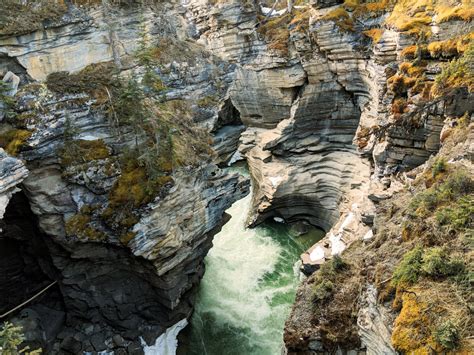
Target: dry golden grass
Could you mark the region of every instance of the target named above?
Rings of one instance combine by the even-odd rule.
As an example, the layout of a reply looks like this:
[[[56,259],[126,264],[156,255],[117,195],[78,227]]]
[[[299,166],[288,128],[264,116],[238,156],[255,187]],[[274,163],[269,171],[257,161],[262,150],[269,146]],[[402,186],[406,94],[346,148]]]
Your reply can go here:
[[[329,20],[334,21],[342,19],[347,19],[350,17],[347,11],[342,7],[339,7],[327,13],[323,18],[325,20]]]
[[[309,22],[311,15],[311,8],[307,8],[309,9],[299,10],[295,10],[292,14],[292,18],[290,22],[290,26],[292,29],[292,31],[302,32],[306,32],[308,30],[309,26]]]
[[[376,28],[364,31],[363,30],[363,34],[372,39],[372,42],[375,44],[379,42],[383,34],[384,30],[379,28]]]
[[[381,15],[389,11],[393,8],[393,1],[387,0],[378,1],[374,2],[367,2],[363,3],[357,0],[346,0],[344,6],[348,9],[353,10],[354,14],[354,17],[359,18],[365,18],[376,17]]]
[[[354,24],[352,19],[349,14],[344,8],[345,7],[339,7],[331,11],[323,17],[322,16],[322,20],[332,21],[341,29],[345,31],[353,31],[354,29]]]
[[[288,53],[289,38],[290,34],[288,27],[291,18],[287,15],[283,15],[285,16],[276,17],[267,21],[256,30],[262,35],[263,35],[268,44],[268,48],[279,52],[283,55],[287,55]]]
[[[459,2],[451,0],[402,0],[397,2],[392,12],[386,21],[386,24],[399,30],[405,32],[418,36],[429,37],[431,34],[430,23],[434,22],[439,23],[455,20],[466,21],[471,21],[474,17],[474,8],[471,0],[463,0]]]
[[[465,52],[468,47],[470,42],[474,40],[474,32],[472,32],[467,35],[461,36],[443,41],[438,41],[432,42],[428,44],[427,49],[429,53],[432,58],[447,57],[447,58],[460,56]]]
[[[404,58],[414,58],[417,48],[417,46],[416,45],[412,45],[407,47],[402,50],[401,55]]]
[[[437,17],[437,22],[441,23],[454,20],[467,21],[471,21],[474,17],[474,5],[471,0],[464,0],[457,6],[452,6],[441,4],[436,7]]]

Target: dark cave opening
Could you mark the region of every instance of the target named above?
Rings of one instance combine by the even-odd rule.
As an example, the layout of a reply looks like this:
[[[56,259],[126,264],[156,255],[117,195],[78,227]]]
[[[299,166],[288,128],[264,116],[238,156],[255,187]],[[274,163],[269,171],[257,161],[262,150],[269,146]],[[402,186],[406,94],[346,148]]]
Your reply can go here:
[[[230,98],[224,102],[224,104],[218,113],[218,119],[217,124],[215,130],[222,128],[224,126],[238,126],[243,125],[240,117],[240,113],[237,109],[233,104]]]
[[[53,285],[48,290],[18,309],[13,310],[18,306],[40,292],[57,279],[58,273],[54,266],[43,234],[38,227],[38,222],[30,207],[29,202],[25,194],[21,191],[13,195],[7,206],[4,217],[0,222],[0,270],[0,301],[0,314],[5,315],[1,320],[10,321],[22,327],[28,345],[33,349],[40,347],[47,348],[48,341],[54,338],[64,322],[65,315],[62,295],[57,285]]]

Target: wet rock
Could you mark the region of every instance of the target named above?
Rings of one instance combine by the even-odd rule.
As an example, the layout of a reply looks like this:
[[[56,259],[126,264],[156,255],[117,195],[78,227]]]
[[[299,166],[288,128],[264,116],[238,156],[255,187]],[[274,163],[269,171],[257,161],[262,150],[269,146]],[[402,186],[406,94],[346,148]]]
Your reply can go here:
[[[112,339],[115,346],[118,347],[123,347],[125,342],[125,341],[121,335],[117,334],[115,335],[114,335]]]
[[[80,352],[82,348],[82,343],[74,338],[74,337],[70,335],[66,337],[65,337],[60,346],[61,350],[66,352],[67,353],[76,354],[80,353]]]
[[[89,340],[96,351],[102,351],[106,349],[107,347],[105,343],[105,338],[104,334],[100,333],[96,333],[91,336]]]
[[[127,346],[127,350],[128,354],[133,355],[143,355],[144,353],[144,352],[140,343],[138,342],[132,342],[131,344]]]
[[[299,222],[292,223],[290,227],[291,232],[298,236],[299,236],[303,235],[307,233],[311,230],[312,226],[310,225],[306,222],[302,221],[297,221]]]

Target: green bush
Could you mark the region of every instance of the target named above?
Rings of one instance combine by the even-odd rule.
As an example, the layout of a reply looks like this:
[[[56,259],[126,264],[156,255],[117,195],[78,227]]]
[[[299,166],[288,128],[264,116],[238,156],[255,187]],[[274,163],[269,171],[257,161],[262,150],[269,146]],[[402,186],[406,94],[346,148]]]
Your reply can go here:
[[[331,266],[334,272],[335,271],[341,271],[347,268],[348,266],[346,262],[338,255],[334,255],[334,256],[331,261]]]
[[[422,264],[421,269],[424,274],[431,276],[444,276],[455,275],[460,273],[464,271],[464,264],[462,260],[450,258],[446,250],[446,249],[438,247],[427,249],[423,254],[422,259]]]
[[[416,195],[408,207],[415,216],[424,218],[431,215],[436,209],[442,205],[453,201],[457,201],[465,196],[474,192],[474,181],[467,172],[460,170],[450,174],[442,183],[435,185],[424,191]]]
[[[4,111],[3,112],[6,118],[9,119],[13,118],[15,115],[14,107],[15,105],[15,99],[8,95],[7,94],[10,90],[11,89],[9,85],[0,80],[0,112]]]
[[[9,322],[5,322],[0,330],[0,354],[5,355],[13,355],[22,354],[26,353],[30,355],[34,355],[41,354],[41,350],[37,350],[29,351],[29,347],[19,348],[21,344],[24,340],[24,336],[22,332],[22,328],[20,326],[16,326]]]
[[[441,158],[436,159],[432,166],[432,176],[435,177],[441,173],[446,171],[447,167],[447,164],[445,159],[441,157]]]
[[[413,284],[417,282],[420,276],[441,277],[459,275],[463,273],[465,269],[464,262],[460,259],[454,258],[448,254],[447,250],[439,247],[428,248],[424,251],[420,245],[411,250],[406,253],[399,264],[394,270],[392,278],[392,285],[397,286],[401,284]]]
[[[314,288],[313,289],[313,299],[319,301],[323,300],[327,298],[331,295],[334,288],[334,287],[333,283],[329,280],[323,280],[320,282],[315,284]]]
[[[459,331],[455,325],[449,319],[436,328],[433,335],[436,341],[444,347],[451,350],[455,349],[459,346],[460,338]]]
[[[436,219],[439,224],[443,226],[451,226],[453,229],[458,230],[466,228],[473,225],[474,221],[474,198],[471,196],[464,196],[459,199],[448,207],[444,207],[436,212]]]
[[[444,66],[440,74],[437,75],[435,79],[435,84],[433,88],[435,95],[440,96],[447,94],[454,89],[461,87],[467,87],[470,91],[474,86],[474,71],[472,65],[474,58],[474,42],[471,42],[464,55],[457,59],[453,60]]]
[[[417,246],[412,250],[406,253],[401,261],[394,271],[392,278],[392,284],[396,286],[400,284],[411,284],[417,282],[421,272],[423,251],[421,247]]]

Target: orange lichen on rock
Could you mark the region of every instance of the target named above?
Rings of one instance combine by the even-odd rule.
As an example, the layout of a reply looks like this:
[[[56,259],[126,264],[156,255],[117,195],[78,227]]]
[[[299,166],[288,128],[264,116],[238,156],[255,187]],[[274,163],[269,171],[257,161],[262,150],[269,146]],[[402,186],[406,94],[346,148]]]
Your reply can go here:
[[[363,34],[372,39],[373,43],[378,43],[380,40],[383,34],[383,29],[378,28],[374,28],[369,30],[363,31]]]
[[[339,7],[331,11],[324,16],[323,15],[322,20],[332,21],[341,29],[347,31],[354,31],[354,23],[351,17],[348,12],[343,8],[345,7]]]
[[[414,354],[430,354],[432,349],[436,349],[437,345],[432,336],[428,317],[426,315],[427,308],[426,304],[417,300],[416,294],[407,291],[402,297],[402,309],[395,321],[391,340],[394,347],[397,351]]]

